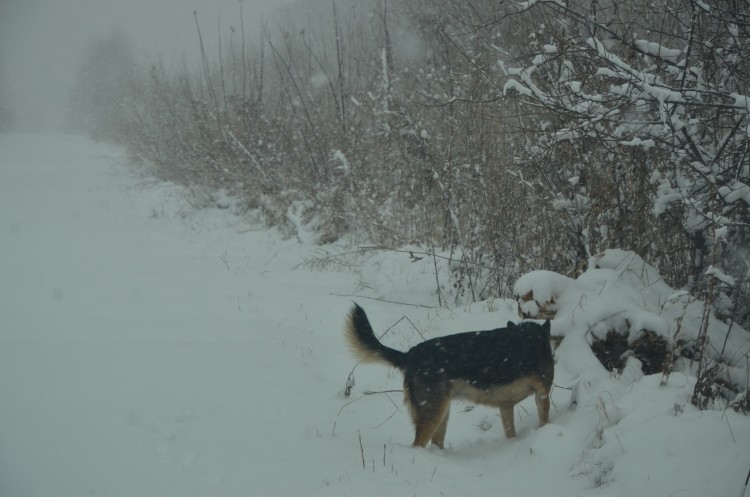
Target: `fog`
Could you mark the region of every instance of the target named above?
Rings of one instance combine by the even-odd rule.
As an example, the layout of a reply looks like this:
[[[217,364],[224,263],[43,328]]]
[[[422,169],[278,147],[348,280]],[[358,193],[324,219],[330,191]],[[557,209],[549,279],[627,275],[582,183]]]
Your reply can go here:
[[[113,30],[120,30],[130,39],[140,60],[146,63],[159,54],[167,60],[179,58],[184,54],[189,58],[197,57],[199,48],[193,13],[197,11],[207,46],[211,49],[217,37],[217,20],[221,21],[222,30],[226,33],[231,25],[239,25],[240,0],[0,0],[0,106],[4,103],[11,109],[14,117],[14,129],[22,131],[51,131],[59,129],[64,125],[64,114],[68,94],[81,64],[82,50],[93,37],[102,36]],[[260,25],[262,19],[286,0],[242,0],[246,30]]]

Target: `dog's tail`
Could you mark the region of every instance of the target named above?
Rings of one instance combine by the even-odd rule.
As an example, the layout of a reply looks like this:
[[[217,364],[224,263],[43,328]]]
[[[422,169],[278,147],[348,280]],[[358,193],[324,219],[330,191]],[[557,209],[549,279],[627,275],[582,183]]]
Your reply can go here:
[[[350,347],[353,353],[363,362],[382,362],[387,363],[397,368],[402,369],[405,364],[406,353],[390,348],[382,344],[375,335],[364,310],[359,305],[355,304],[348,316],[345,326],[345,334]]]

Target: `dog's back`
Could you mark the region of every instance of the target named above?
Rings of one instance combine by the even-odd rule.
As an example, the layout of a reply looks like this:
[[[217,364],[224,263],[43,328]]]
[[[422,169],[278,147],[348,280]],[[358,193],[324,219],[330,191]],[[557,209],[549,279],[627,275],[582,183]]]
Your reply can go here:
[[[478,388],[490,388],[510,383],[523,376],[538,374],[551,378],[554,367],[550,342],[550,326],[527,322],[505,328],[483,331],[462,333],[431,339],[416,345],[408,351],[404,369],[405,374],[419,374],[445,378],[450,380],[459,379],[470,383]]]
[[[554,374],[554,365],[550,341],[550,321],[541,325],[529,322],[494,330],[463,333],[428,340],[413,347],[406,353],[382,345],[377,339],[363,310],[356,304],[350,313],[346,329],[347,336],[354,351],[362,360],[385,362],[403,371],[405,400],[416,428],[414,445],[425,446],[430,440],[438,446],[443,447],[451,398],[465,398],[477,403],[499,407],[506,435],[511,437],[515,436],[513,409],[516,403],[535,393],[541,425],[548,421],[549,407],[549,396]]]

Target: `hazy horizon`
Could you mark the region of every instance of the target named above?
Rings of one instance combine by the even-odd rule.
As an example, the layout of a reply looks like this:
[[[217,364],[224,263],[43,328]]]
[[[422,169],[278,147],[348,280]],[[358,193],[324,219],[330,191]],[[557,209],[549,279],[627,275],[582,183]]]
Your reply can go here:
[[[90,40],[119,30],[131,40],[136,56],[145,61],[160,55],[169,60],[198,53],[199,46],[192,12],[197,11],[206,44],[212,49],[217,37],[217,20],[221,20],[222,32],[228,34],[230,25],[239,26],[240,0],[132,0],[128,2],[113,0],[0,0],[0,86],[0,102],[4,101],[12,110],[14,117],[14,129],[21,131],[56,131],[64,125],[64,112],[71,86],[81,65],[83,49]],[[243,0],[244,21],[247,30],[255,29],[263,16],[286,2],[277,0]]]

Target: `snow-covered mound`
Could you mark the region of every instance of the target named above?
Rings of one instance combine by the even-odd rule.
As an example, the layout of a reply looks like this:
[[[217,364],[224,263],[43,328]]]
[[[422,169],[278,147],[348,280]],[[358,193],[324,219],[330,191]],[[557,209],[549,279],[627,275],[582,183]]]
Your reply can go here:
[[[608,250],[602,255],[591,259],[588,270],[575,280],[549,271],[533,271],[519,278],[514,287],[514,292],[521,300],[519,305],[522,312],[529,317],[539,317],[543,309],[555,316],[559,334],[568,335],[582,328],[604,340],[606,332],[613,330],[623,333],[629,333],[629,339],[634,341],[643,330],[651,330],[664,337],[670,338],[670,316],[661,316],[666,306],[678,299],[674,291],[666,284],[653,267],[647,264],[636,254],[619,250]]]
[[[650,347],[663,349],[655,364],[648,364],[652,371],[660,371],[675,359],[679,370],[689,373],[697,368],[698,340],[705,323],[708,345],[705,350],[709,360],[719,364],[736,391],[746,391],[748,387],[747,357],[750,353],[750,334],[739,326],[725,323],[706,310],[706,303],[693,298],[684,291],[676,291],[667,285],[656,269],[642,260],[637,254],[620,250],[607,250],[602,255],[591,258],[588,269],[575,280],[549,271],[533,271],[518,279],[514,288],[521,313],[527,317],[538,318],[554,317],[554,333],[575,342],[575,347],[583,349],[582,340],[591,345],[607,341],[613,343],[617,334],[631,346],[625,353],[632,355],[633,345],[640,341],[641,349]],[[611,358],[618,363],[627,363],[627,356]],[[578,358],[568,364],[576,371]]]

